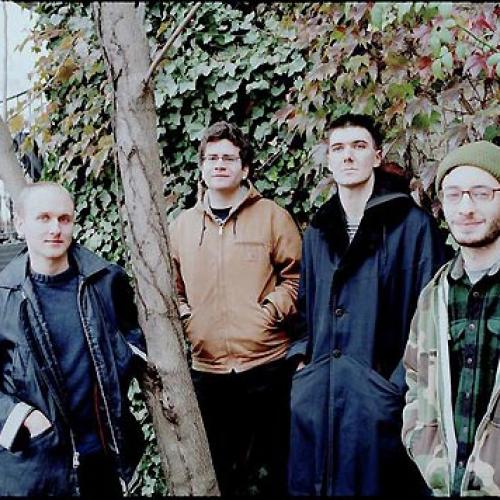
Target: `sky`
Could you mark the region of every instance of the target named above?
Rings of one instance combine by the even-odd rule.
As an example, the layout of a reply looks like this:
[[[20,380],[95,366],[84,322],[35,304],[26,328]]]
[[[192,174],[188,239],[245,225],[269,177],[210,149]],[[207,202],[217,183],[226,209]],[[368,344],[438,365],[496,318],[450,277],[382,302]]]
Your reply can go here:
[[[31,52],[31,44],[27,43],[21,52],[18,47],[25,39],[29,32],[29,28],[33,24],[36,14],[32,13],[28,9],[23,9],[13,2],[8,1],[4,2],[0,2],[0,101],[4,98],[3,93],[5,77],[4,50],[5,50],[4,5],[7,11],[7,96],[9,97],[17,94],[30,88],[31,84],[29,79],[28,74],[33,71],[36,54]],[[14,99],[8,103],[11,104],[16,101]]]

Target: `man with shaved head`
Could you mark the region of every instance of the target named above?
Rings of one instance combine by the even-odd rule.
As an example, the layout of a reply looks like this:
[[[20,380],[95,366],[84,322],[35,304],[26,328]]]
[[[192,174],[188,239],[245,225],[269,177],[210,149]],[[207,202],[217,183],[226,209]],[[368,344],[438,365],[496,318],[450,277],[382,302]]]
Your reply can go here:
[[[70,193],[60,185],[50,182],[40,182],[25,187],[16,203],[16,229],[25,238],[27,247],[0,274],[0,496],[62,495],[119,496],[132,486],[135,468],[142,453],[142,434],[128,407],[127,392],[131,378],[144,364],[144,337],[138,325],[132,292],[126,274],[119,266],[109,263],[73,241],[74,203]]]

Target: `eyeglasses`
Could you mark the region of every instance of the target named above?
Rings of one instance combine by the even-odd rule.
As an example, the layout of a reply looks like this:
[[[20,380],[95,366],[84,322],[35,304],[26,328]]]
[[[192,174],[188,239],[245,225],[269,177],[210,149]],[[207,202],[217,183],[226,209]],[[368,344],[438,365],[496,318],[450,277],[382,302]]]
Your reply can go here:
[[[205,163],[210,164],[216,164],[220,159],[225,164],[234,164],[241,160],[239,156],[229,155],[225,155],[225,154],[221,156],[217,155],[207,155],[202,158]]]
[[[500,188],[493,188],[486,186],[475,186],[468,190],[463,190],[456,188],[450,188],[444,189],[439,194],[439,199],[443,202],[453,205],[460,204],[464,194],[468,194],[471,200],[476,203],[482,203],[492,201],[496,192],[500,190]]]

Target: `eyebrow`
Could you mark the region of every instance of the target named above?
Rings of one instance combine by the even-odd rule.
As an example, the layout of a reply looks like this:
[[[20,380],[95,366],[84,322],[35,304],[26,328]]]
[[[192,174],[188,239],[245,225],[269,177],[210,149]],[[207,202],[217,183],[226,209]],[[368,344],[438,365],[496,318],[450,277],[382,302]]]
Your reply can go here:
[[[480,188],[487,188],[496,189],[492,186],[484,184],[479,184],[481,185],[474,185],[469,187],[469,189]],[[461,189],[461,186],[457,185],[451,185],[449,186],[443,187],[444,191],[446,189]]]
[[[348,142],[336,142],[331,144],[331,146],[347,144],[357,144],[361,143],[365,144],[369,144],[369,142],[363,139],[359,139],[361,140],[356,140]]]

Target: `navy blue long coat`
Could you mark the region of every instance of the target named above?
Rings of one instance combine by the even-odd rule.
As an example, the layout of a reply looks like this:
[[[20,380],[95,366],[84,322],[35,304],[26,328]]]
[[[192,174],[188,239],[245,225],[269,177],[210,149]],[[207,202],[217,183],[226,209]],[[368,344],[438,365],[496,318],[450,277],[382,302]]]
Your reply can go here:
[[[401,493],[401,483],[408,494],[425,492],[424,485],[417,470],[407,456],[400,439],[402,411],[406,389],[401,361],[419,292],[447,258],[444,238],[432,217],[416,205],[408,194],[396,189],[391,175],[381,173],[376,176],[374,191],[368,202],[359,228],[350,246],[345,228],[345,216],[337,194],[333,196],[318,212],[304,235],[299,304],[303,336],[291,346],[288,357],[300,354],[306,357],[306,366],[294,375],[291,396],[291,445],[289,463],[289,493],[293,495],[383,495]]]

